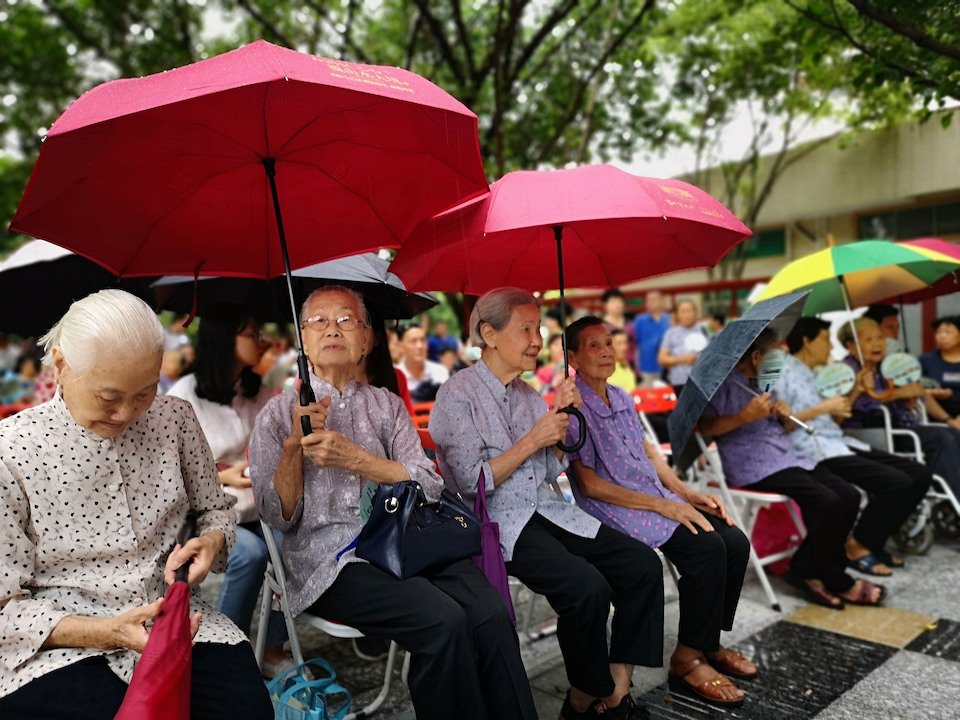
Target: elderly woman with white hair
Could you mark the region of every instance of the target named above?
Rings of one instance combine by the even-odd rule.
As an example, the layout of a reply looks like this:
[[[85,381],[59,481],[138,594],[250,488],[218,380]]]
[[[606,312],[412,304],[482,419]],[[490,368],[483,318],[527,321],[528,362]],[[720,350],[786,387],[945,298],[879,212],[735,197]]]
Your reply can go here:
[[[422,446],[402,399],[388,390],[358,381],[357,376],[371,347],[370,321],[360,295],[339,285],[313,291],[304,304],[301,315],[304,348],[311,365],[310,383],[317,401],[304,408],[293,391],[272,398],[257,417],[250,449],[251,476],[262,519],[283,533],[283,557],[288,580],[287,595],[293,613],[306,612],[354,627],[370,637],[391,639],[411,654],[408,686],[416,714],[420,720],[531,720],[537,716],[519,653],[518,641],[501,597],[470,559],[457,560],[430,574],[400,579],[356,556],[352,542],[362,528],[360,501],[366,483],[389,484],[415,480],[431,501],[441,495],[442,483]],[[300,418],[309,416],[312,432],[303,436]]]
[[[104,290],[76,302],[42,340],[59,389],[53,399],[0,422],[0,541],[5,549],[0,564],[0,717],[98,719],[115,716],[149,634],[149,624],[161,611],[165,589],[179,567],[189,563],[188,583],[198,585],[211,569],[222,572],[234,533],[234,515],[220,487],[212,455],[188,402],[157,395],[164,331],[146,303],[120,290]],[[193,597],[191,625],[195,636],[191,683],[191,710],[194,717],[265,719],[273,714],[249,644],[232,622]],[[198,536],[174,549],[176,537],[191,509],[197,514]]]
[[[663,586],[661,562],[653,549],[604,525],[573,504],[567,503],[556,489],[557,476],[567,467],[567,460],[556,444],[564,439],[570,420],[558,408],[581,404],[580,395],[572,378],[565,379],[556,390],[553,409],[519,377],[523,372],[533,370],[542,345],[539,308],[532,293],[509,287],[489,291],[478,300],[470,319],[471,340],[482,348],[481,359],[473,366],[457,373],[441,387],[430,420],[430,432],[437,444],[439,461],[446,482],[466,496],[475,497],[482,479],[491,519],[499,524],[501,547],[507,571],[537,593],[545,595],[559,616],[557,634],[570,686],[560,714],[561,720],[576,720],[604,713],[611,718],[645,718],[648,712],[628,694],[634,665],[661,667],[663,640]],[[609,646],[607,640],[607,623],[611,602],[615,609]]]

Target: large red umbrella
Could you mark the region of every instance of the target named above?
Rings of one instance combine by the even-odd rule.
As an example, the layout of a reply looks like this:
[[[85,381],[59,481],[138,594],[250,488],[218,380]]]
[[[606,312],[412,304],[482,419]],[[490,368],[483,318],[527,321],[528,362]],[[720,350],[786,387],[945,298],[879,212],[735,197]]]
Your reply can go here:
[[[122,704],[114,720],[190,720],[192,659],[192,636],[189,611],[191,591],[186,581],[190,564],[188,563],[176,571],[175,580],[166,593],[162,609],[152,625],[148,641],[136,666]],[[195,533],[196,517],[192,513],[188,516],[177,542],[182,546]]]
[[[678,180],[639,177],[605,164],[550,171],[520,171],[507,174],[493,184],[490,194],[425,221],[402,246],[390,268],[412,290],[453,290],[478,294],[499,286],[512,285],[538,291],[559,286],[562,312],[564,284],[580,287],[612,287],[634,280],[680,270],[714,265],[732,246],[751,235],[751,231],[717,200],[694,186]]]
[[[402,69],[356,64],[313,56],[258,41],[237,50],[173,70],[141,78],[116,80],[96,87],[74,102],[50,128],[11,229],[48,240],[94,260],[120,276],[185,274],[269,278],[328,259],[398,244],[421,220],[487,190],[479,150],[476,115],[428,80]],[[306,379],[307,365],[301,355],[301,373]],[[296,303],[290,290],[291,309],[296,317]]]

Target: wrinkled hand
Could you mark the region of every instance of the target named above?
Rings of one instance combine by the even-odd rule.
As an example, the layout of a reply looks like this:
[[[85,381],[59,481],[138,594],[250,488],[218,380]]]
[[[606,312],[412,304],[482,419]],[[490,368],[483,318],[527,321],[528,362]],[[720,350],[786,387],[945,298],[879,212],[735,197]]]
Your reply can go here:
[[[678,522],[689,530],[694,535],[699,534],[699,529],[708,532],[714,532],[713,526],[701,512],[692,505],[688,503],[682,502],[681,503],[665,500],[657,513],[667,518]]]
[[[143,651],[149,637],[149,631],[145,624],[156,619],[162,609],[165,599],[161,597],[152,603],[129,610],[111,619],[111,632],[112,640],[111,644],[115,647],[126,648],[139,652]],[[191,616],[190,621],[191,636],[195,637],[200,625],[202,614],[198,612]]]
[[[946,421],[946,424],[952,428],[956,429],[960,429],[960,416],[951,418]]]
[[[301,406],[298,399],[294,403],[293,410],[293,420],[290,438],[297,441],[303,438],[300,417],[306,416],[310,417],[311,427],[314,432],[325,430],[325,423],[328,416],[331,397],[326,396],[307,406]],[[294,390],[295,396],[299,399],[299,390],[301,381],[297,379]]]
[[[730,526],[734,526],[735,522],[729,514],[721,498],[715,494],[692,491],[685,498],[688,503],[700,511],[716,516],[725,522]]]
[[[905,385],[900,388],[906,397],[913,398],[917,398],[923,396],[924,392],[923,386],[918,382],[913,382]]]
[[[820,408],[823,413],[835,417],[849,418],[851,414],[851,406],[849,401],[844,395],[839,395],[823,400],[820,404]]]
[[[559,412],[559,405],[555,405],[552,409],[540,418],[528,434],[538,449],[551,447],[564,440],[566,436],[569,423],[569,415]]]
[[[743,407],[739,413],[745,424],[758,420],[763,419],[769,416],[774,407],[771,397],[771,393],[767,392],[758,396],[754,396],[747,405]]]
[[[870,392],[875,390],[875,377],[872,369],[862,368],[856,375],[856,386],[865,392]]]
[[[359,446],[338,432],[325,430],[316,431],[300,440],[305,457],[319,467],[327,468],[331,467],[349,469],[353,467],[360,457],[363,451]]]
[[[209,572],[213,560],[223,547],[225,540],[223,533],[218,530],[214,530],[197,537],[192,538],[183,546],[177,544],[167,559],[164,574],[164,580],[169,585],[175,581],[175,572],[184,565],[189,563],[189,567],[187,581],[189,585],[199,585]]]
[[[573,377],[568,377],[556,389],[554,396],[553,404],[555,408],[564,408],[572,405],[572,407],[579,408],[583,402]]]
[[[219,479],[221,484],[225,486],[237,488],[248,488],[252,486],[252,479],[244,475],[244,471],[249,464],[245,461],[241,461],[223,470],[219,471]]]
[[[786,401],[782,400],[778,400],[772,407],[772,414],[779,420],[784,421],[788,420],[793,413],[792,409]]]

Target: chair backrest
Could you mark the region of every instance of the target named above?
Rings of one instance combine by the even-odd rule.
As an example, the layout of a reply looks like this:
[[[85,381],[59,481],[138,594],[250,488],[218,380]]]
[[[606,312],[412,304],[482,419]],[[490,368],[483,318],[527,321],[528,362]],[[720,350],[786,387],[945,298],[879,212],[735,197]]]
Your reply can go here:
[[[433,462],[438,475],[440,474],[440,468],[437,460],[436,449],[436,445],[427,428],[418,428],[417,430],[421,444],[426,454]]]
[[[412,416],[414,424],[418,429],[427,428],[429,421],[429,416],[434,406],[434,402],[432,400],[427,402],[414,402],[412,406],[413,408],[413,416]]]
[[[663,413],[670,412],[676,407],[677,401],[676,393],[672,387],[666,386],[664,387],[648,387],[636,388],[631,394],[634,400],[635,408],[646,413]]]

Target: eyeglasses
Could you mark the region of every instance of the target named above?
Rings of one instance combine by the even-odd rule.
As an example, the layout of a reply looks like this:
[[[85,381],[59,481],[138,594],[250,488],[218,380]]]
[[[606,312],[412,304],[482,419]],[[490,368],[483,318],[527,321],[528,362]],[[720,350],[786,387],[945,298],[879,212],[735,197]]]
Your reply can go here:
[[[253,331],[248,331],[236,333],[238,337],[247,337],[253,339],[256,343],[261,343],[267,340],[267,334],[262,330],[257,330]]]
[[[312,316],[302,322],[301,327],[306,328],[308,327],[317,331],[321,332],[325,330],[330,326],[331,319],[321,316]],[[350,315],[344,315],[333,320],[339,329],[345,331],[351,331],[364,324],[364,323],[354,316]]]

